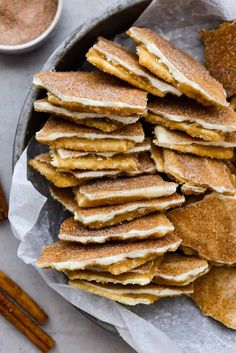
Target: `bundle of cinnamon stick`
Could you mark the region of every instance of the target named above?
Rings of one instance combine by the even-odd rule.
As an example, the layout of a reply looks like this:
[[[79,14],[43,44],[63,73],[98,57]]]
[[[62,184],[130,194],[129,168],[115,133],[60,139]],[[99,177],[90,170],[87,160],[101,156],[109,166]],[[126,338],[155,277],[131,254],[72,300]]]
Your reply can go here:
[[[34,344],[43,352],[47,352],[55,346],[55,341],[42,329],[37,324],[42,324],[47,320],[48,316],[29,295],[10,278],[4,273],[0,270],[0,313],[20,331]]]

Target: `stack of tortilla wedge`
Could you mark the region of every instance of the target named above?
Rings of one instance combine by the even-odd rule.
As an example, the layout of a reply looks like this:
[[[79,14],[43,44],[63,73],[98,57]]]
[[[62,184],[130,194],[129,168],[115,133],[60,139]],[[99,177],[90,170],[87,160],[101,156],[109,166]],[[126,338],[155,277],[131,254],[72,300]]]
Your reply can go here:
[[[33,84],[45,90],[45,98],[35,101],[34,107],[37,112],[49,114],[47,122],[36,134],[36,141],[48,146],[48,152],[31,159],[28,164],[50,181],[50,195],[72,213],[61,225],[57,241],[43,248],[36,265],[42,268],[51,268],[65,273],[71,286],[129,305],[150,304],[164,297],[183,295],[190,296],[205,315],[211,316],[236,330],[235,310],[236,278],[236,189],[235,170],[233,158],[236,145],[236,113],[229,105],[223,85],[209,73],[204,66],[169,42],[166,38],[149,29],[132,27],[127,33],[137,45],[136,53],[112,41],[99,37],[85,56],[94,69],[90,72],[41,72],[35,75]]]

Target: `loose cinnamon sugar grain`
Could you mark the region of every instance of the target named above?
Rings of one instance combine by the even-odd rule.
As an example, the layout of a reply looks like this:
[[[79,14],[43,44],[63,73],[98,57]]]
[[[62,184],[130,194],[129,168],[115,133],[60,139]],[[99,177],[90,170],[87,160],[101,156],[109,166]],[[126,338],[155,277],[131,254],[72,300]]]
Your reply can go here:
[[[16,45],[26,43],[36,38],[44,32],[50,25],[56,13],[58,2],[58,0],[0,0],[0,45]]]

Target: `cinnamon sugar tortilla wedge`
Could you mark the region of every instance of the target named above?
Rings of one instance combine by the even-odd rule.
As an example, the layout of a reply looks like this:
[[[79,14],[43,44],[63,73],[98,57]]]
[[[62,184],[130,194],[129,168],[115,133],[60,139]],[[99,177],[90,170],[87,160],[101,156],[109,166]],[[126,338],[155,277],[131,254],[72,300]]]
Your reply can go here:
[[[232,265],[236,263],[236,253],[235,249],[236,243],[236,220],[235,216],[236,208],[236,197],[233,197],[215,193],[208,194],[203,200],[200,201],[169,212],[166,214],[175,227],[175,232],[182,240],[182,246],[193,249],[202,257],[211,262],[219,264]]]
[[[203,106],[197,102],[184,96],[179,98],[175,97],[170,97],[168,96],[163,99],[157,98],[148,104],[148,110],[154,114],[159,115],[169,120],[180,122],[188,122],[195,123],[204,128],[208,130],[216,130],[222,132],[229,132],[236,131],[236,114],[231,107],[227,107]]]
[[[118,80],[100,72],[54,72],[40,72],[33,76],[33,84],[37,86],[45,89],[51,93],[60,100],[63,107],[75,109],[80,111],[93,112],[101,114],[106,114],[129,115],[139,113],[143,113],[146,111],[147,93],[141,90],[129,86]]]
[[[191,184],[190,184],[180,177],[181,176],[183,172],[179,166],[179,173],[174,172],[176,173],[167,172],[167,170],[165,170],[165,162],[163,152],[164,150],[168,151],[172,151],[170,150],[164,149],[159,147],[152,144],[151,155],[156,167],[156,170],[161,173],[166,173],[180,184],[182,184],[181,186],[181,190],[184,195],[198,195],[203,193],[208,189],[203,187]],[[182,169],[186,169],[189,170],[188,166],[184,165]],[[174,168],[176,167],[171,165],[171,169],[176,169]],[[187,154],[183,156],[192,156]],[[195,171],[191,170],[194,174]],[[197,170],[196,173],[198,172]]]
[[[142,116],[146,114],[147,111],[133,113],[135,112],[126,111],[126,115],[124,112],[111,111],[110,109],[103,110],[98,112],[93,109],[92,110],[87,107],[86,109],[82,110],[77,107],[77,106],[63,101],[51,93],[47,91],[47,98],[49,103],[57,106],[58,107],[80,112],[80,113],[91,114],[91,116],[96,116],[115,117],[117,121],[118,120],[121,120],[121,123],[124,119],[128,118],[128,122],[129,120],[131,124],[135,122],[130,120],[136,119],[136,123]]]
[[[156,213],[149,215],[138,218],[131,221],[104,228],[94,230],[86,228],[80,223],[76,221],[72,218],[67,219],[62,223],[58,237],[61,240],[72,242],[77,242],[85,244],[90,243],[103,243],[109,240],[121,240],[144,239],[151,237],[156,238],[162,237],[169,233],[173,232],[174,228],[164,214],[160,213]]]
[[[200,139],[195,139],[188,135],[183,132],[170,130],[165,128],[161,126],[156,126],[154,130],[156,138],[153,142],[158,146],[166,148],[171,149],[184,153],[188,153],[200,156],[205,157],[220,159],[231,159],[233,156],[233,147],[224,147],[219,145],[215,145],[212,143],[207,142]]]
[[[205,47],[205,64],[211,75],[221,82],[225,89],[229,97],[236,94],[236,68],[235,64],[236,58],[235,48],[236,34],[236,22],[226,22],[222,23],[219,27],[209,30],[201,30],[200,35]]]
[[[42,175],[56,186],[60,188],[64,188],[76,186],[80,185],[83,181],[81,178],[80,180],[71,174],[70,173],[62,172],[59,171],[51,165],[51,161],[49,153],[45,153],[37,156],[33,159],[29,160],[29,165],[36,170]]]
[[[111,132],[120,129],[125,125],[114,120],[103,117],[96,118],[92,118],[86,117],[86,113],[81,113],[77,111],[57,106],[50,103],[46,98],[34,102],[34,107],[35,111],[48,113],[51,115],[68,120],[74,123],[89,127],[95,128],[101,131],[106,132]],[[138,120],[137,118],[133,120]],[[92,115],[94,114],[89,114]]]
[[[119,262],[127,258],[145,258],[151,255],[161,256],[168,251],[175,251],[181,243],[181,239],[174,234],[170,234],[162,238],[154,239],[139,240],[132,242],[122,242],[124,241],[109,242],[102,244],[91,244],[85,245],[77,243],[58,241],[45,247],[36,264],[39,268],[54,268],[60,271],[69,270],[78,270],[93,266],[108,266]]]
[[[125,125],[131,124],[136,122],[139,120],[139,116],[107,116],[103,114],[89,113],[81,112],[74,110],[61,107],[50,103],[47,98],[42,99],[34,101],[34,107],[35,111],[40,112],[49,113],[49,114],[58,116],[78,124],[84,125],[90,127],[95,128],[102,131],[107,132],[116,131],[114,130],[121,129]]]
[[[165,118],[160,115],[156,115],[150,112],[145,116],[145,120],[150,123],[153,124],[162,126],[171,130],[177,130],[182,131],[193,137],[199,138],[206,141],[216,142],[219,141],[224,141],[225,137],[226,136],[222,133],[218,131],[214,130],[207,130],[195,123],[183,122],[178,122],[171,120],[169,120]]]
[[[191,98],[193,98],[205,105],[229,106],[226,100],[226,94],[221,84],[212,77],[202,64],[201,64],[186,53],[176,47],[161,35],[147,28],[143,28],[131,27],[127,33],[138,45],[143,45],[145,54],[145,50],[152,55],[145,60],[139,59],[143,66],[144,65],[156,75],[161,78],[171,83],[184,94]],[[138,55],[142,55],[142,52],[138,51]],[[152,63],[154,59],[155,63],[153,65]],[[157,71],[155,65],[158,65]],[[160,65],[156,64],[157,61]],[[161,71],[159,68],[161,65]]]
[[[150,158],[146,153],[143,153],[138,156],[138,168],[131,170],[125,172],[120,170],[75,170],[66,172],[60,171],[56,168],[51,165],[51,159],[49,153],[45,153],[35,157],[35,158],[29,161],[29,165],[33,167],[37,171],[56,186],[62,188],[66,188],[80,185],[85,182],[93,179],[105,177],[109,177],[113,178],[119,175],[134,176],[144,174],[154,174],[156,170],[154,164]]]
[[[206,107],[186,97],[177,98],[173,97],[171,98],[167,96],[163,99],[157,98],[148,104],[148,113],[145,119],[153,124],[162,125],[170,128],[184,131],[194,137],[202,138],[202,139],[210,141],[223,141],[225,132],[231,132],[236,130],[236,114],[231,107]]]
[[[172,297],[180,295],[188,295],[193,292],[193,288],[191,284],[187,286],[183,287],[160,286],[155,284],[151,283],[145,286],[132,285],[128,285],[124,286],[120,284],[105,284],[90,282],[79,280],[70,280],[69,285],[79,288],[85,291],[92,293],[129,305],[135,305],[140,303],[145,304],[150,304],[156,301],[160,298],[165,297]],[[143,296],[145,298],[149,298],[149,300],[142,300]]]
[[[197,156],[189,154],[181,154],[173,150],[163,149],[164,168],[164,172],[169,175],[176,179],[180,183],[186,183],[190,186],[194,186],[202,188],[207,188],[217,192],[230,195],[234,195],[236,193],[235,182],[235,177],[224,161],[202,157]]]
[[[59,138],[72,137],[84,138],[95,139],[114,139],[118,140],[123,139],[133,141],[136,143],[140,143],[144,141],[144,134],[142,126],[139,122],[123,127],[121,130],[109,133],[109,134],[102,132],[92,128],[80,126],[67,121],[58,119],[51,117],[40,131],[36,133],[37,140],[40,142],[59,139]]]
[[[85,112],[81,112],[79,111],[61,107],[57,105],[55,105],[49,102],[48,98],[45,98],[37,100],[34,103],[34,107],[36,111],[41,112],[49,113],[49,114],[67,117],[71,117],[74,118],[73,122],[78,122],[76,123],[81,124],[80,120],[89,119],[100,119],[105,118],[111,120],[111,122],[114,122],[119,123],[123,125],[127,125],[135,123],[140,119],[140,115],[131,115],[125,116],[106,114],[93,113]]]
[[[130,202],[122,205],[107,206],[103,206],[91,208],[80,208],[75,200],[74,195],[70,189],[64,190],[56,188],[52,188],[50,189],[52,197],[58,201],[68,210],[74,214],[74,219],[82,223],[90,228],[97,228],[114,225],[125,221],[129,221],[157,211],[163,211],[173,207],[179,206],[186,200],[183,196],[176,193],[172,195],[151,200]]]
[[[145,174],[154,174],[156,171],[155,166],[151,159],[147,153],[142,153],[138,155],[138,164],[137,168],[124,171],[118,170],[119,169],[113,170],[100,170],[95,171],[95,170],[86,171],[72,170],[71,173],[76,177],[79,179],[88,179],[86,180],[104,177],[109,177],[124,176],[131,177],[140,175]]]
[[[102,139],[81,138],[75,137],[67,137],[63,138],[59,138],[54,140],[42,141],[39,142],[45,144],[50,147],[58,149],[59,148],[74,150],[78,151],[99,152],[110,152],[121,153],[125,152],[129,149],[134,148],[135,142],[123,139],[117,140],[119,139],[108,139],[110,138]]]
[[[98,288],[89,282],[84,281],[80,281],[76,280],[78,281],[69,281],[69,285],[79,288],[84,291],[99,295],[118,302],[122,304],[136,306],[134,305],[143,304],[149,305],[153,303],[158,299],[156,296],[144,294],[127,294],[111,293],[107,293],[107,291],[103,289]]]
[[[173,86],[158,78],[149,71],[139,64],[138,57],[135,53],[133,53],[128,49],[114,42],[108,40],[102,37],[98,37],[97,41],[92,48],[91,47],[86,56],[88,61],[106,73],[113,75],[129,83],[134,86],[144,90],[155,95],[162,97],[169,93],[181,95],[181,92],[175,88]]]
[[[209,316],[220,322],[226,326],[232,329],[236,330],[236,303],[235,299],[236,293],[236,267],[216,266],[218,267],[212,267],[210,271],[204,276],[198,279],[194,283],[194,291],[191,296],[194,301],[201,311],[203,315]]]
[[[105,205],[120,204],[134,201],[152,199],[170,195],[175,193],[177,187],[176,183],[164,181],[159,175],[143,175],[138,177],[126,178],[122,177],[115,180],[107,179],[97,180],[89,182],[79,188],[74,188],[75,196],[79,206],[82,207],[93,207]]]
[[[209,266],[206,260],[200,258],[195,256],[189,256],[182,254],[175,253],[171,254],[165,254],[161,262],[156,268],[154,277],[153,282],[160,285],[166,285],[181,286],[186,285],[194,281],[199,277],[207,273],[209,269]]]
[[[104,157],[99,155],[93,154],[83,156],[79,156],[72,158],[61,158],[57,152],[57,150],[51,149],[51,156],[52,159],[51,164],[60,170],[69,171],[78,169],[83,170],[117,170],[126,171],[138,168],[138,159],[136,154],[116,154],[110,157]]]
[[[40,131],[36,133],[36,138],[38,142],[57,148],[62,148],[80,151],[103,152],[124,152],[134,147],[135,143],[139,143],[144,141],[144,133],[141,124],[138,122],[134,124],[128,125],[116,132],[112,132],[108,134],[92,128],[74,124],[70,122],[51,117]]]
[[[74,158],[91,154],[93,152],[80,151],[76,151],[59,148],[58,150],[57,148],[57,152],[60,158],[65,159],[70,158]],[[135,144],[135,146],[134,147],[126,151],[125,153],[129,154],[134,153],[138,153],[143,152],[150,151],[151,147],[151,146],[148,140],[143,140],[145,141]],[[114,152],[96,152],[96,156],[97,155],[104,157],[111,157],[117,153]]]
[[[92,179],[101,178],[105,176],[108,177],[114,177],[122,172],[119,170],[107,170],[97,171],[91,170],[87,171],[79,170],[81,171],[76,170],[68,172],[61,171],[51,165],[51,158],[49,153],[44,153],[37,156],[33,159],[29,161],[29,165],[39,172],[42,175],[56,186],[60,188],[66,188],[80,185],[83,183]]]
[[[118,275],[114,275],[108,272],[102,270],[90,269],[74,271],[66,271],[66,275],[68,276],[70,280],[77,280],[75,279],[85,280],[90,282],[92,281],[100,283],[110,283],[126,285],[129,284],[145,285],[149,284],[152,280],[155,274],[155,272],[163,257],[158,257],[154,260],[150,261],[143,265],[137,268],[131,270],[125,273]]]
[[[85,171],[81,170],[67,171],[68,172],[58,170],[57,168],[51,165],[51,158],[49,153],[44,153],[37,156],[29,161],[29,165],[36,170],[48,180],[56,186],[60,188],[66,188],[81,185],[81,184],[90,180],[98,178],[107,177],[115,177],[119,174],[124,172],[117,170],[100,170],[102,171],[91,170]],[[133,170],[133,173],[141,174],[150,172],[154,173],[153,166],[147,162],[146,164],[142,163],[137,170]],[[127,175],[130,175],[131,171],[129,171]],[[141,169],[139,172],[139,168]]]

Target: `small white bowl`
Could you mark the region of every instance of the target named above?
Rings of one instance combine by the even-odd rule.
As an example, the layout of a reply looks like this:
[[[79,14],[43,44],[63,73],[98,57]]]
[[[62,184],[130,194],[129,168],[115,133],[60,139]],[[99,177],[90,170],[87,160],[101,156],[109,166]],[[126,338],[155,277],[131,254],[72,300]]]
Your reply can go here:
[[[53,20],[47,29],[39,36],[29,42],[17,45],[0,45],[0,53],[11,54],[15,55],[16,54],[22,54],[27,52],[39,46],[49,38],[52,36],[55,29],[59,21],[62,12],[63,4],[63,0],[58,0],[57,10]]]

